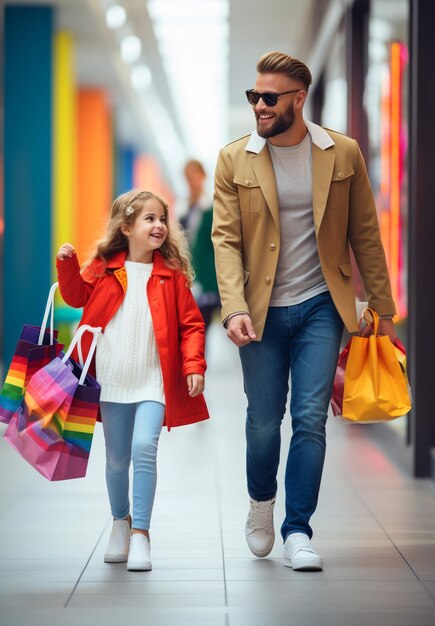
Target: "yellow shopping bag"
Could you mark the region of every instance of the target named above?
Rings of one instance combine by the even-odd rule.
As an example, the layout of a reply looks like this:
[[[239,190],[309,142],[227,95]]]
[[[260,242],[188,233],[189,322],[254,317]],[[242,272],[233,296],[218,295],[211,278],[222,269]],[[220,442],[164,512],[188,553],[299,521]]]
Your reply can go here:
[[[411,402],[406,379],[398,353],[388,336],[377,336],[379,321],[379,316],[374,310],[368,309],[373,317],[373,335],[367,338],[358,336],[352,337],[349,353],[344,375],[344,385],[342,415],[343,419],[350,422],[367,423],[388,421],[404,415],[411,409]]]

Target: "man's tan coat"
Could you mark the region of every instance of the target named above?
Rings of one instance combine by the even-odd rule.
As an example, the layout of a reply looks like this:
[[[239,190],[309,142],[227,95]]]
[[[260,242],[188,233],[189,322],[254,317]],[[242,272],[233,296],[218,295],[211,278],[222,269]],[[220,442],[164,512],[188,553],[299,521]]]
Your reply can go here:
[[[228,145],[221,150],[216,168],[213,230],[212,235],[219,288],[222,304],[222,321],[234,312],[247,312],[250,316],[259,341],[262,336],[276,272],[280,247],[285,245],[285,241],[281,241],[278,199],[273,167],[266,141],[255,132]],[[355,140],[305,121],[312,140],[313,217],[320,261],[325,279],[336,307],[348,331],[353,332],[358,329],[349,248],[349,243],[354,253],[370,305],[381,315],[392,314],[395,310],[384,252],[381,241],[375,204],[363,157]]]

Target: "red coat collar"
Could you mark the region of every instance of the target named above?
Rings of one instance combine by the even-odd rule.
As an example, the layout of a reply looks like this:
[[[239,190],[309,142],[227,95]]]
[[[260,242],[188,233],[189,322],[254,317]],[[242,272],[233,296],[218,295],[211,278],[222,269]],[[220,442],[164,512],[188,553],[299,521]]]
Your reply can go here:
[[[157,251],[155,251],[153,255],[153,267],[152,274],[163,276],[171,276],[171,272],[170,268],[166,264],[165,259],[162,254]],[[107,268],[114,269],[120,269],[124,267],[127,254],[126,250],[116,253],[116,254],[108,260],[107,264]]]
[[[153,266],[152,275],[167,276],[171,276],[171,269],[167,265],[165,259],[161,253],[155,250],[153,257]]]

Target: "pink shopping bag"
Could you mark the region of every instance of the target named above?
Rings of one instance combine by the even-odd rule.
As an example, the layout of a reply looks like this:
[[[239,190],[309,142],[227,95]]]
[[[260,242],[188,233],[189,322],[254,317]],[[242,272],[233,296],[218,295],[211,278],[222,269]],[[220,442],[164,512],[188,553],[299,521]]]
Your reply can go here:
[[[65,355],[57,357],[34,374],[30,380],[23,400],[18,410],[14,413],[4,436],[8,443],[39,472],[49,480],[53,481],[77,478],[85,476],[99,404],[100,387],[95,378],[88,374],[88,369],[94,353],[98,336],[101,329],[84,325],[78,329]],[[92,332],[94,336],[90,351],[83,367],[70,358],[73,349],[77,343],[80,352],[80,343],[83,332]]]

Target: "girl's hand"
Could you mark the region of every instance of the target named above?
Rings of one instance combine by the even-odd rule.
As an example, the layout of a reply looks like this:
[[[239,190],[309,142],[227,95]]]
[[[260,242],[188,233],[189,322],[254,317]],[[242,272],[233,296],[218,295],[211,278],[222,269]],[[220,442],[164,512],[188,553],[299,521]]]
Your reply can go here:
[[[60,247],[58,251],[57,258],[62,261],[69,257],[72,257],[74,253],[75,255],[75,250],[73,246],[69,243],[65,243]]]
[[[187,377],[187,384],[189,396],[193,398],[203,393],[205,384],[204,376],[197,374],[188,374]]]

